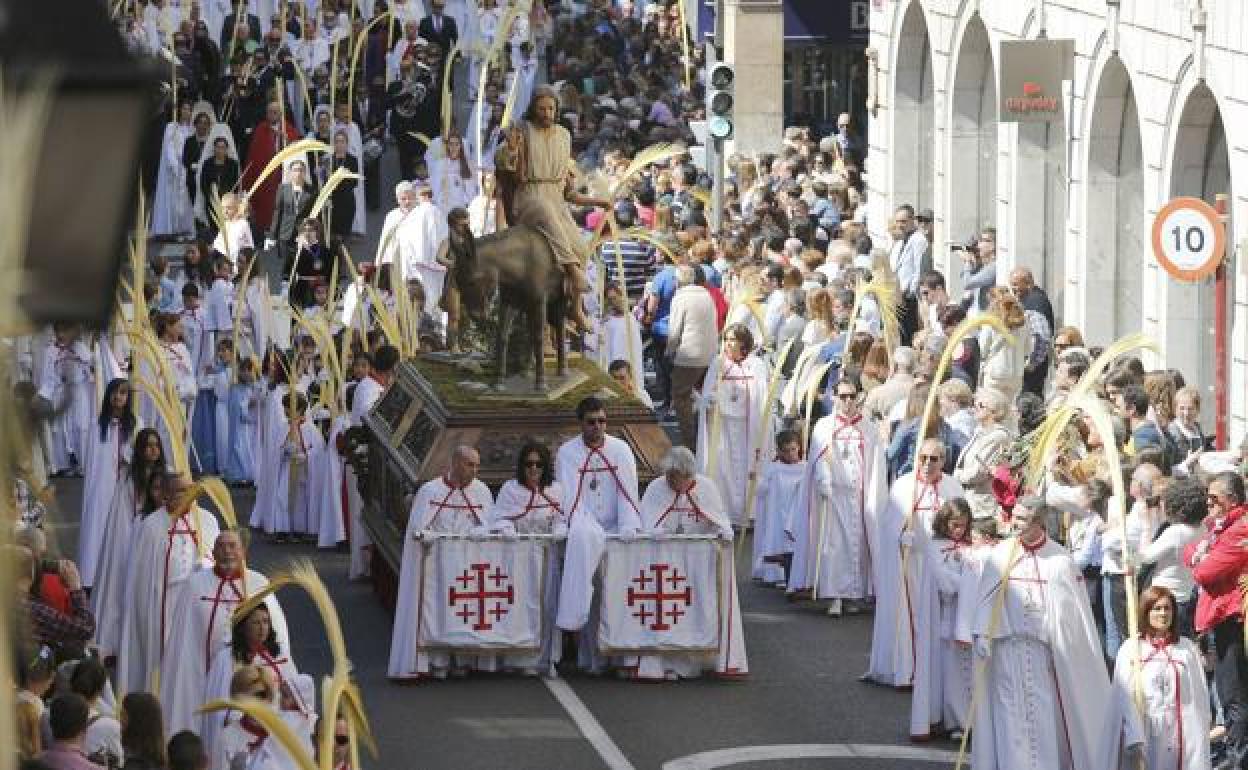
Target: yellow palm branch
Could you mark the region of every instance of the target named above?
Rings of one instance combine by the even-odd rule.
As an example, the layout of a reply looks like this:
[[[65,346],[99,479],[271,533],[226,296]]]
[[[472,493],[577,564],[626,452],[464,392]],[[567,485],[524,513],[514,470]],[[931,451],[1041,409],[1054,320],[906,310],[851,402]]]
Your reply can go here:
[[[281,747],[300,770],[318,770],[303,740],[298,737],[279,713],[269,704],[254,698],[243,698],[239,699],[222,699],[210,701],[199,708],[196,713],[208,713],[226,710],[233,710],[245,714],[258,722]]]
[[[345,166],[337,169],[330,176],[315,201],[309,214],[309,218],[316,218],[336,188],[344,181],[349,179],[358,180],[362,178],[360,174],[350,171]]]
[[[333,151],[328,145],[315,139],[308,138],[294,142],[278,153],[268,162],[247,193],[248,198],[253,196],[258,188],[268,177],[286,161],[298,155],[313,152],[327,153]]]

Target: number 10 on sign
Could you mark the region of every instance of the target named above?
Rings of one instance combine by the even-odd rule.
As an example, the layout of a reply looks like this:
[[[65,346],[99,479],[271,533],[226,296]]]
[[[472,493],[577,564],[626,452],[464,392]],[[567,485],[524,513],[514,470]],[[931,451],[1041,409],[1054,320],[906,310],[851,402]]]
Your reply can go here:
[[[1201,281],[1214,273],[1223,258],[1225,251],[1225,229],[1215,209],[1199,198],[1181,197],[1171,201],[1159,211],[1153,222],[1152,235],[1153,252],[1158,262],[1172,278],[1185,282]]]

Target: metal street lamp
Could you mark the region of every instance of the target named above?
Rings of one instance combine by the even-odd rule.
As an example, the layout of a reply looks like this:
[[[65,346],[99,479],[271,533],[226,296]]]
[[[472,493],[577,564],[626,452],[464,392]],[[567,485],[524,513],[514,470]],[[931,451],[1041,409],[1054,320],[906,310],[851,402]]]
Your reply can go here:
[[[155,63],[142,61],[129,54],[107,12],[108,5],[98,0],[57,0],[56,4],[31,0],[0,0],[0,73],[8,93],[21,94],[52,78],[54,91],[30,197],[31,208],[24,262],[24,283],[18,301],[32,322],[69,321],[101,326],[111,315],[126,236],[134,222],[140,151],[149,133],[159,82]]]

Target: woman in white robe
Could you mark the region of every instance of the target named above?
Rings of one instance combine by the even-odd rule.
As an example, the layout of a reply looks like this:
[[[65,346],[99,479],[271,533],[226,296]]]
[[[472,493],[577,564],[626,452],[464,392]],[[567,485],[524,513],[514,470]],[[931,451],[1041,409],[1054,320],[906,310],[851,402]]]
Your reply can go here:
[[[144,505],[152,475],[164,471],[165,461],[160,435],[156,430],[149,428],[137,431],[129,456],[131,460],[126,468],[124,480],[115,484],[110,504],[108,525],[103,533],[100,556],[90,600],[92,612],[96,619],[95,643],[103,659],[116,655],[120,646],[122,622],[128,611],[129,601],[126,589],[134,544],[133,534],[145,514]]]
[[[192,104],[183,102],[177,108],[177,119],[166,125],[162,139],[161,158],[152,210],[150,232],[155,237],[188,235],[194,232],[194,214],[185,179],[186,169],[182,162],[182,153],[186,141],[194,131],[192,123]]]
[[[1141,766],[1149,770],[1209,770],[1211,763],[1208,736],[1211,724],[1210,700],[1200,651],[1192,640],[1177,634],[1177,605],[1173,594],[1163,586],[1153,586],[1143,593],[1139,601],[1140,635],[1122,644],[1117,657],[1113,680],[1113,692],[1104,736],[1103,767],[1109,770],[1133,770]],[[1143,765],[1135,764],[1142,754]]]
[[[310,717],[315,718],[315,702],[307,702],[296,683],[300,675],[288,649],[289,643],[274,625],[272,597],[242,617],[234,617],[231,644],[217,651],[209,668],[204,695],[205,702],[229,696],[231,681],[236,671],[248,665],[267,670],[272,680],[279,712],[292,727],[297,727]],[[223,711],[204,715],[200,734],[206,746],[214,746],[227,720]]]
[[[347,540],[347,532],[344,512],[347,508],[345,458],[338,452],[338,446],[350,424],[350,418],[344,414],[339,414],[331,418],[328,440],[324,449],[310,468],[312,481],[319,486],[320,491],[312,497],[315,507],[314,520],[318,522],[318,547],[324,549],[333,548]]]
[[[642,680],[670,680],[700,676],[703,672],[729,678],[748,675],[748,666],[736,582],[732,543],[734,527],[727,515],[715,484],[707,477],[696,473],[697,460],[686,447],[672,447],[660,463],[662,474],[647,485],[640,504],[642,531],[654,534],[715,535],[726,542],[719,559],[720,615],[719,648],[714,652],[701,654],[685,652],[641,655],[636,660],[633,676]]]
[[[79,540],[78,564],[84,587],[93,588],[105,533],[109,530],[114,512],[112,505],[119,485],[124,485],[128,474],[131,444],[136,426],[129,381],[125,379],[113,379],[105,388],[97,426],[93,424],[88,432],[83,499]]]
[[[476,171],[466,149],[465,143],[462,137],[454,132],[445,138],[445,154],[429,161],[429,181],[433,191],[433,200],[439,211],[446,213],[457,207],[467,208],[479,192]]]
[[[601,325],[601,343],[599,347],[599,364],[605,371],[616,360],[628,361],[633,378],[635,391],[640,394],[645,392],[643,360],[643,347],[639,325],[634,317],[628,313],[624,296],[617,284],[609,284],[605,290],[605,301],[607,313]]]
[[[751,512],[746,510],[748,481],[762,466],[762,453],[772,440],[773,409],[767,402],[771,368],[753,352],[755,339],[745,326],[733,325],[724,330],[724,351],[711,362],[702,385],[698,419],[698,448],[699,468],[711,478],[726,506],[724,510],[735,526],[746,526]]]
[[[266,386],[261,390],[257,428],[258,443],[255,458],[255,479],[256,495],[249,526],[256,529],[266,529],[266,524],[277,501],[276,474],[280,459],[280,449],[285,439],[287,426],[283,403],[288,391],[289,365],[281,352],[272,349],[267,356]]]
[[[251,717],[234,711],[224,712],[224,724],[212,742],[203,742],[210,759],[210,770],[234,770],[239,767],[249,770],[294,770],[299,766],[276,739]],[[251,697],[271,705],[279,705],[282,695],[270,669],[255,665],[247,665],[234,672],[230,681],[229,696],[234,699]],[[316,721],[314,716],[293,725],[295,734],[310,755],[312,750],[312,730]]]
[[[558,538],[566,537],[567,521],[561,506],[562,488],[553,479],[553,462],[549,449],[533,441],[523,446],[518,454],[516,476],[503,484],[488,519],[490,531],[508,535],[552,535]],[[529,655],[500,655],[496,665],[500,668],[532,675],[552,673],[561,656],[561,635],[555,625],[559,586],[561,581],[561,549],[553,545],[549,549],[543,586],[542,643],[538,653]]]

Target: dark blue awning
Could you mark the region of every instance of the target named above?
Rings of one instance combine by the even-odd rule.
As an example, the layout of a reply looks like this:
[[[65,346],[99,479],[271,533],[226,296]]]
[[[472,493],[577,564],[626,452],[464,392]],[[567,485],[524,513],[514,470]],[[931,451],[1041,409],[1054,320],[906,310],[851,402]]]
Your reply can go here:
[[[865,44],[869,37],[869,18],[870,0],[784,0],[784,35],[786,41],[797,42],[807,41],[821,43]]]

